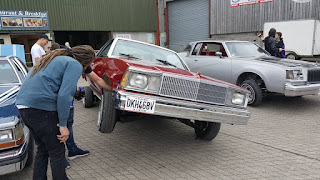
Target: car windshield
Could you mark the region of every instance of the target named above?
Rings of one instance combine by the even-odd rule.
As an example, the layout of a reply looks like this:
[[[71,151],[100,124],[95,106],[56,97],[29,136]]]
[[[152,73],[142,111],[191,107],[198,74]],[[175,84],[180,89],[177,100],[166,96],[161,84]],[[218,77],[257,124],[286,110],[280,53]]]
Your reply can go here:
[[[231,57],[240,56],[246,57],[251,56],[260,56],[269,55],[266,51],[259,46],[254,43],[248,42],[226,42],[226,45],[230,53]]]
[[[7,60],[3,61],[5,60],[0,60],[0,84],[6,84],[15,83],[19,83],[18,77],[16,75],[12,67],[8,61]]]
[[[115,47],[112,53],[113,56],[120,56],[139,59],[145,60],[165,65],[170,66],[172,66],[183,69],[186,69],[185,65],[183,64],[181,60],[176,53],[160,48],[145,44],[137,42],[130,41],[119,39],[117,42]]]

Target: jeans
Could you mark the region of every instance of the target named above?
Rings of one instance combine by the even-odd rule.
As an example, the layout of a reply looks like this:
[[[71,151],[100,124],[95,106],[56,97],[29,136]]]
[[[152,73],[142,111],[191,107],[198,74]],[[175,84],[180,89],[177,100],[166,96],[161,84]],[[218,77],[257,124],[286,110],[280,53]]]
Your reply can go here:
[[[69,137],[67,141],[66,140],[66,145],[69,152],[73,152],[77,150],[78,147],[77,146],[74,141],[73,133],[73,129],[72,127],[74,120],[74,110],[73,106],[70,110],[69,119],[68,117],[67,123],[67,127],[69,131]]]
[[[64,143],[60,143],[56,136],[60,134],[58,125],[59,121],[57,112],[40,110],[38,109],[29,108],[25,109],[19,109],[20,116],[27,127],[28,127],[34,138],[37,146],[37,151],[34,164],[33,176],[33,180],[47,180],[47,172],[48,160],[50,157],[50,162],[52,173],[53,180],[68,180],[65,169],[64,159],[65,157],[65,147]]]

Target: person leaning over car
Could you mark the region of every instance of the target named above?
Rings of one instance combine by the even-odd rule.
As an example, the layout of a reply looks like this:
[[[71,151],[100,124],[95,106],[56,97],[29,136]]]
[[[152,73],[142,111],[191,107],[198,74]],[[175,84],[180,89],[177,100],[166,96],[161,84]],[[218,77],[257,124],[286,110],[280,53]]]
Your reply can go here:
[[[70,111],[70,107],[77,83],[83,71],[92,63],[95,58],[95,53],[92,46],[82,45],[73,47],[71,51],[64,49],[57,49],[41,57],[40,61],[29,72],[18,93],[16,103],[21,118],[34,137],[37,147],[37,151],[34,164],[33,175],[33,180],[40,180],[47,179],[47,169],[49,157],[51,166],[53,180],[63,180],[68,179],[64,165],[65,155],[65,143],[69,136],[69,131],[67,127],[67,121]]]
[[[69,137],[66,142],[66,144],[68,151],[68,160],[72,160],[76,158],[81,157],[88,155],[89,155],[90,152],[88,150],[84,150],[78,147],[75,142],[74,139],[73,132],[74,112],[74,107],[73,103],[74,97],[73,99],[70,107],[70,111],[69,116],[67,122],[67,127],[70,133],[69,132]],[[111,88],[103,79],[96,75],[96,73],[92,71],[92,69],[90,65],[89,65],[84,72],[90,80],[94,82],[101,87],[108,90],[111,90]],[[58,48],[70,50],[70,48],[68,47],[62,46],[57,43],[55,43],[51,46],[51,50],[60,49]],[[67,169],[71,167],[69,162],[65,158],[65,168]],[[77,87],[74,88],[77,89]]]

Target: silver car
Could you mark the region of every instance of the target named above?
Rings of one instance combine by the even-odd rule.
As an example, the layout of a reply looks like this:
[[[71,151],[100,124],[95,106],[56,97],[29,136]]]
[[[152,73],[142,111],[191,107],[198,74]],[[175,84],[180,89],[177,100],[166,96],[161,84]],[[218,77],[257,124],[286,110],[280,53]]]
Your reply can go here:
[[[270,93],[279,93],[288,96],[318,95],[320,87],[320,68],[316,63],[278,58],[270,56],[269,53],[253,42],[241,41],[224,41],[204,40],[190,43],[183,52],[178,54],[184,59],[191,71],[201,73],[208,76],[238,85],[250,91],[249,101],[248,104],[254,106],[261,103],[263,95]]]

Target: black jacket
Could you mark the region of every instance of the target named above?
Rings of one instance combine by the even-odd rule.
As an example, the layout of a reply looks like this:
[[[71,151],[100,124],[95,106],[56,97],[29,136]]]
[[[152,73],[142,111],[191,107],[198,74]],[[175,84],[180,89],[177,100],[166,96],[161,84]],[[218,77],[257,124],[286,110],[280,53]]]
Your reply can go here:
[[[264,41],[265,45],[265,50],[271,54],[273,56],[275,56],[275,50],[276,46],[275,48],[276,41],[274,37],[270,36],[266,37]]]

